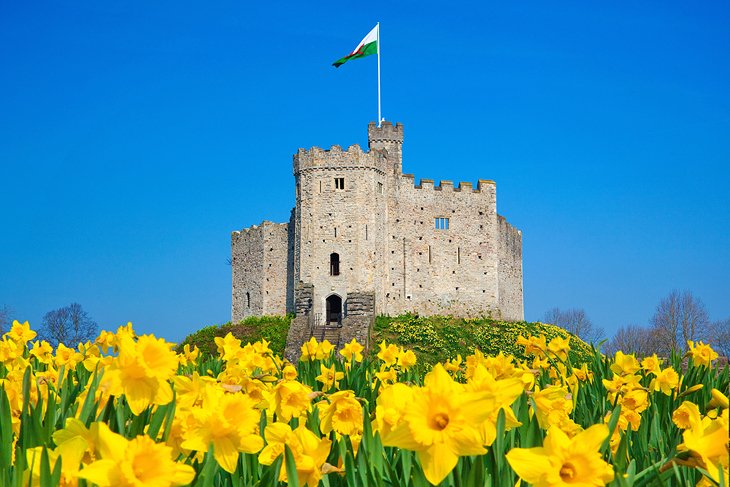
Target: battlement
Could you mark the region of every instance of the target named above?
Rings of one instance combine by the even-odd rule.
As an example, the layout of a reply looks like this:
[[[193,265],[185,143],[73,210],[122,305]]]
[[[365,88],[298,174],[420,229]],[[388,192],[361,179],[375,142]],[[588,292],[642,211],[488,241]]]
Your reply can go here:
[[[373,142],[392,142],[402,144],[404,135],[402,123],[396,123],[395,125],[391,122],[383,121],[379,128],[375,122],[370,122],[368,126],[368,138],[371,149],[373,146]]]
[[[421,179],[418,185],[415,184],[415,178],[413,174],[403,174],[402,178],[410,180],[414,190],[431,190],[449,192],[478,193],[486,192],[496,186],[495,181],[478,179],[476,189],[471,182],[460,182],[455,187],[453,181],[447,180],[441,180],[438,185],[435,185],[433,179]]]
[[[344,150],[338,145],[334,145],[327,150],[317,147],[313,147],[309,149],[299,149],[297,153],[293,155],[293,166],[294,174],[296,175],[303,171],[310,169],[355,169],[370,168],[385,172],[386,164],[384,157],[380,153],[368,151],[364,151],[357,143]]]

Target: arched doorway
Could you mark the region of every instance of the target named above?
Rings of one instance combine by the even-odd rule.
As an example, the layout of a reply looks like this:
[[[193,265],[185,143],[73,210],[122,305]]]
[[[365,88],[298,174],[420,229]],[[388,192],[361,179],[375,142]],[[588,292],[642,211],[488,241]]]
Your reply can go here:
[[[330,326],[339,325],[341,324],[342,314],[342,298],[335,294],[333,294],[326,298],[326,325]]]

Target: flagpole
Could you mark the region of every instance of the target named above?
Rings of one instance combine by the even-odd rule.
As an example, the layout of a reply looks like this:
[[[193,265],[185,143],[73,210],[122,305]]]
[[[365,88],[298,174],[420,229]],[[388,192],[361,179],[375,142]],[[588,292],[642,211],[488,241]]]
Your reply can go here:
[[[381,96],[380,61],[380,39],[379,22],[375,25],[377,25],[377,53],[378,59],[377,63],[378,75],[378,114],[377,127],[381,126]]]

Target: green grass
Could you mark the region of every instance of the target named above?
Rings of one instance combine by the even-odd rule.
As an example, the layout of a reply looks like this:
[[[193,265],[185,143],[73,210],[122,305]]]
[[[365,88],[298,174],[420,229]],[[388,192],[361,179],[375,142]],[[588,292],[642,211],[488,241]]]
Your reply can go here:
[[[518,336],[545,335],[548,342],[555,337],[570,337],[571,351],[570,355],[571,363],[579,364],[587,361],[592,354],[591,347],[575,336],[557,326],[535,322],[508,322],[484,318],[469,319],[444,316],[420,317],[407,314],[395,317],[381,316],[376,318],[371,341],[373,351],[377,354],[377,344],[384,340],[413,350],[421,363],[431,364],[453,358],[459,353],[463,358],[478,349],[485,354],[496,355],[500,352],[513,355],[518,359],[523,359],[523,347],[515,345]],[[213,338],[225,336],[229,331],[244,344],[262,339],[272,342],[270,347],[275,354],[283,355],[288,331],[292,316],[275,316],[250,317],[240,322],[208,326],[188,336],[179,346],[180,351],[185,343],[197,345],[203,355],[216,355],[218,351]]]
[[[244,344],[264,339],[271,342],[270,347],[275,354],[283,356],[289,327],[293,316],[288,315],[284,316],[272,316],[250,317],[237,323],[230,322],[220,325],[213,325],[205,327],[198,331],[187,336],[178,346],[178,350],[182,350],[184,344],[196,345],[203,355],[217,355],[217,347],[214,341],[215,337],[223,337],[230,332]]]
[[[588,361],[593,352],[590,346],[577,337],[557,326],[535,322],[509,322],[483,318],[460,318],[444,316],[421,317],[407,314],[395,317],[381,316],[376,318],[371,342],[374,347],[383,340],[414,350],[420,361],[431,364],[453,358],[459,353],[463,357],[473,353],[476,348],[486,355],[496,355],[500,352],[513,355],[520,360],[524,359],[523,347],[516,345],[517,337],[522,334],[523,337],[545,335],[547,342],[556,337],[570,337],[570,360],[574,365]]]

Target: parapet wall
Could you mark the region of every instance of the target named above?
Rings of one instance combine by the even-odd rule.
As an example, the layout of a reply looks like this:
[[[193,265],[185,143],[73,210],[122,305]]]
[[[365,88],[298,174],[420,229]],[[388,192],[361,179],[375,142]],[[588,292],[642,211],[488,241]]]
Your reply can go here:
[[[498,214],[499,245],[498,249],[499,261],[499,305],[503,319],[517,321],[524,321],[523,292],[522,251],[522,233],[507,222],[505,218]]]
[[[299,149],[297,153],[293,156],[293,170],[296,178],[301,172],[317,169],[330,170],[365,169],[372,169],[385,174],[388,169],[387,159],[381,154],[377,152],[368,151],[366,152],[361,149],[359,145],[355,144],[344,150],[339,145],[334,145],[328,150],[317,147],[313,147],[309,149]]]

